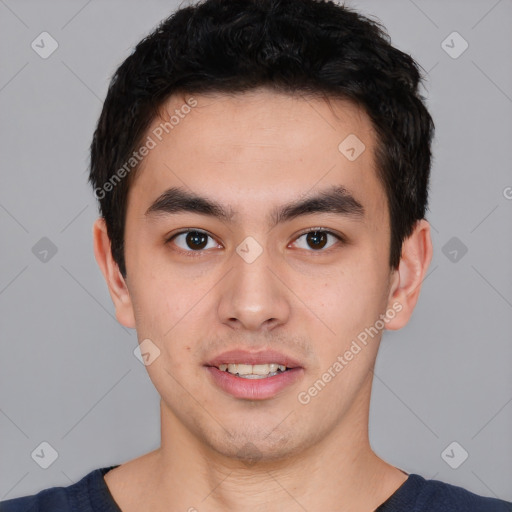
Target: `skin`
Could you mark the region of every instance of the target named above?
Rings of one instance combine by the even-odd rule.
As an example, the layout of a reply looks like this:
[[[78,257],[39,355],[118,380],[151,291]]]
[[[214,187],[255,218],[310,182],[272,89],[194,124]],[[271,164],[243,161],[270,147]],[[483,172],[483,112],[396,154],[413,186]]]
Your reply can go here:
[[[161,446],[155,451],[121,465],[104,476],[107,485],[122,511],[299,511],[307,510],[372,511],[387,499],[408,477],[404,472],[380,459],[372,450],[367,436],[372,377],[381,335],[375,336],[306,406],[298,401],[298,393],[308,389],[350,347],[353,340],[397,303],[402,310],[386,323],[386,329],[400,329],[409,321],[432,255],[429,224],[419,220],[412,235],[404,242],[399,269],[389,267],[390,226],[385,192],[376,174],[374,159],[375,135],[367,115],[348,102],[283,95],[263,88],[236,95],[194,95],[198,105],[146,156],[129,192],[125,234],[126,280],[112,258],[104,221],[98,218],[93,228],[95,256],[108,284],[119,323],[137,330],[139,341],[150,338],[161,353],[146,369],[161,398]],[[213,384],[203,363],[230,348],[276,349],[299,360],[304,369],[300,379],[269,400],[234,399]],[[343,186],[366,210],[362,218],[322,212],[301,216],[270,228],[267,217],[274,208],[333,186]],[[235,212],[229,222],[198,213],[147,215],[146,210],[162,193],[174,186],[214,200]],[[188,227],[211,233],[207,248],[192,256],[184,235],[167,243],[169,236]],[[344,235],[345,244],[330,236],[325,249],[311,248],[302,232],[320,228]],[[349,161],[337,147],[350,134],[356,134],[367,148],[355,161]],[[250,265],[236,253],[236,247],[250,235],[264,250]],[[164,117],[183,105],[185,97],[172,96],[163,107]],[[163,120],[155,119],[148,134]]]

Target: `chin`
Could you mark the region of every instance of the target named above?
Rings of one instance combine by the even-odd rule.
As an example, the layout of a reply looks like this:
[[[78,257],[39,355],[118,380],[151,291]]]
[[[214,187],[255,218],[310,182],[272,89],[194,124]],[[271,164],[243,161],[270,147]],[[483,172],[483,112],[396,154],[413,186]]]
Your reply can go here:
[[[289,430],[285,432],[278,432],[276,424],[268,425],[253,424],[250,429],[245,429],[239,424],[232,431],[232,437],[222,430],[223,438],[205,439],[206,444],[221,456],[241,462],[249,467],[267,462],[271,463],[289,458],[303,451],[308,443],[308,438],[301,430],[302,441]]]

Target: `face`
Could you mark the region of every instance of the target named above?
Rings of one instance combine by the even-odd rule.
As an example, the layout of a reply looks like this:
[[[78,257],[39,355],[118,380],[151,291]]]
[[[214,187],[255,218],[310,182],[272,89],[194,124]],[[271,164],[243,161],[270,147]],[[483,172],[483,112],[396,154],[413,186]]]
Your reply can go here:
[[[187,109],[184,98],[173,97],[165,104],[162,118],[155,119],[147,134],[153,142],[130,189],[125,231],[126,285],[130,296],[119,316],[126,325],[135,324],[139,338],[158,356],[146,367],[169,421],[190,434],[196,442],[227,457],[279,458],[299,453],[354,419],[358,401],[362,403],[377,352],[384,316],[392,306],[391,288],[395,274],[389,267],[390,230],[386,196],[376,173],[374,158],[375,137],[368,117],[351,103],[286,96],[262,89],[238,95],[194,95]],[[162,129],[162,124],[175,114],[171,128]]]

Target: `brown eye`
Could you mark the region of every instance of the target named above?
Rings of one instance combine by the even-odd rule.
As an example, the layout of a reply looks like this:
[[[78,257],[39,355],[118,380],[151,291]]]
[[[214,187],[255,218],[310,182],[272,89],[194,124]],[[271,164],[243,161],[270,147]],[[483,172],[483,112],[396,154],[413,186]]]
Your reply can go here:
[[[327,243],[327,233],[322,231],[313,231],[306,234],[306,243],[313,249],[320,249],[324,247]]]
[[[186,233],[185,241],[188,247],[194,250],[199,249],[203,249],[207,244],[208,240],[208,236],[204,233],[196,231]]]
[[[188,230],[177,234],[170,238],[169,242],[173,242],[181,249],[188,252],[200,251],[204,249],[214,248],[218,246],[211,236],[205,232],[197,230]]]
[[[334,245],[339,241],[344,241],[341,237],[327,230],[315,229],[302,234],[292,244],[301,249],[311,250],[321,252],[322,249],[327,249]]]

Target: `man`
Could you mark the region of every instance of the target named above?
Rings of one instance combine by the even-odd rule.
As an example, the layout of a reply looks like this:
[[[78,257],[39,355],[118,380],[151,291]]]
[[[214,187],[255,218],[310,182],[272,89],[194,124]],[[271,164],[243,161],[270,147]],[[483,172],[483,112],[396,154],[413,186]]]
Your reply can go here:
[[[157,450],[121,465],[97,469],[69,488],[50,488],[34,496],[3,502],[1,511],[241,511],[511,511],[512,503],[475,495],[464,489],[404,472],[376,456],[368,441],[368,422],[373,370],[383,329],[401,329],[412,315],[432,254],[429,224],[425,221],[433,123],[418,92],[420,74],[412,58],[392,47],[379,25],[335,3],[308,0],[210,0],[179,10],[143,41],[117,71],[110,86],[91,147],[91,181],[103,215],[94,225],[94,253],[109,287],[119,323],[136,330],[150,377],[161,397],[161,445]]]

